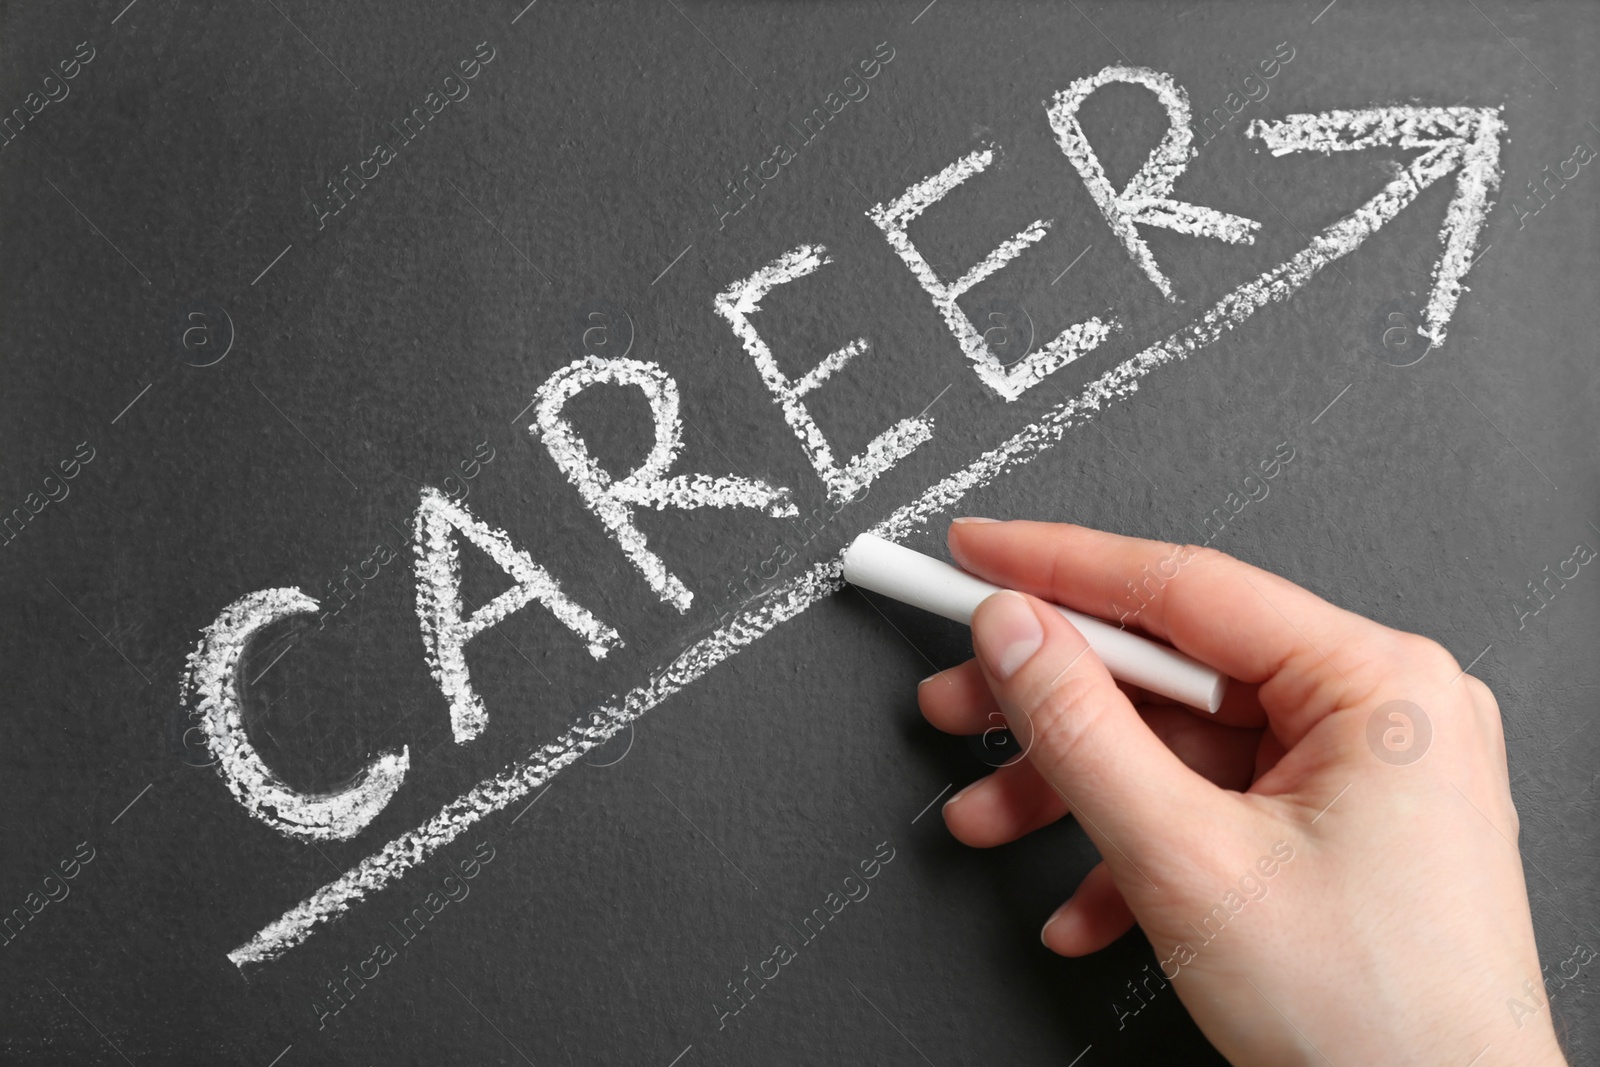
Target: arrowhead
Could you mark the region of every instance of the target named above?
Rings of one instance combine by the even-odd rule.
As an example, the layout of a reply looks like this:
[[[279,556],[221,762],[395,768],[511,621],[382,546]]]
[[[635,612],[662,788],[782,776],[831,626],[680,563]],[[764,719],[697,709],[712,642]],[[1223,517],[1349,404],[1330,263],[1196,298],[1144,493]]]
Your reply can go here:
[[[1436,347],[1444,343],[1447,326],[1464,287],[1461,281],[1475,260],[1475,251],[1491,205],[1490,197],[1500,182],[1499,153],[1504,124],[1497,109],[1461,107],[1440,108],[1397,106],[1291,115],[1273,122],[1252,121],[1246,135],[1261,139],[1274,156],[1313,150],[1326,153],[1374,148],[1425,149],[1380,195],[1359,211],[1374,211],[1380,199],[1400,195],[1409,203],[1424,189],[1453,170],[1458,170],[1455,193],[1447,208],[1441,232],[1442,253],[1433,270],[1433,282],[1420,331]]]

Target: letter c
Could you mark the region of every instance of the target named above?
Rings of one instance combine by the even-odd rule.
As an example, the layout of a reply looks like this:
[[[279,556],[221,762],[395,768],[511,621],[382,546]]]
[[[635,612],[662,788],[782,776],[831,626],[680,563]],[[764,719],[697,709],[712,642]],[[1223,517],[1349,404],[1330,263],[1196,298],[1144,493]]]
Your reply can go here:
[[[199,721],[199,726],[227,788],[252,816],[290,838],[313,841],[350,839],[368,825],[387,804],[402,783],[409,767],[408,747],[378,756],[342,788],[323,794],[303,793],[286,784],[265,764],[249,739],[242,715],[240,666],[249,642],[264,627],[297,614],[316,614],[319,602],[295,587],[262,589],[248,594],[228,605],[202,633],[183,684],[182,699]]]

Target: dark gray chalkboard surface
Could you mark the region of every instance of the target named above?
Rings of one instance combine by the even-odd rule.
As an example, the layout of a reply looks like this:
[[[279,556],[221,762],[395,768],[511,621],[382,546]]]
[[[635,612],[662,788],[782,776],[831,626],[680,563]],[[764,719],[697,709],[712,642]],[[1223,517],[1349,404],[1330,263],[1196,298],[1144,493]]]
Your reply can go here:
[[[971,653],[965,629],[837,586],[839,548],[869,527],[936,553],[951,515],[1029,516],[1217,545],[1385,623],[1435,636],[1499,695],[1549,1003],[1575,1064],[1600,1058],[1599,939],[1595,700],[1600,667],[1596,422],[1597,8],[1583,3],[793,3],[184,3],[67,3],[0,7],[0,517],[0,671],[8,709],[0,723],[0,1061],[24,1063],[988,1064],[1218,1062],[1170,991],[1133,999],[1153,955],[1139,932],[1082,961],[1051,957],[1036,931],[1096,859],[1072,820],[990,852],[953,842],[935,802],[986,771],[984,746],[936,734],[915,711],[914,681]],[[1128,184],[1173,202],[1164,225],[1115,206]],[[1251,473],[1289,453],[1270,483]]]

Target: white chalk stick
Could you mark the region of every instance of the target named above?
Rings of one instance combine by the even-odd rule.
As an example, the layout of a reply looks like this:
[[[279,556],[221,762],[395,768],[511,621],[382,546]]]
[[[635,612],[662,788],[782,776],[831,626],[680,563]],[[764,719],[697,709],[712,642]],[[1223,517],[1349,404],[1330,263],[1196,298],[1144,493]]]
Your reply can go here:
[[[842,576],[852,584],[967,625],[979,603],[1003,588],[986,582],[951,565],[870,534],[860,534],[845,553]],[[1227,676],[1175,650],[1098,619],[1052,604],[1082,634],[1114,678],[1212,714],[1218,710],[1227,684]]]

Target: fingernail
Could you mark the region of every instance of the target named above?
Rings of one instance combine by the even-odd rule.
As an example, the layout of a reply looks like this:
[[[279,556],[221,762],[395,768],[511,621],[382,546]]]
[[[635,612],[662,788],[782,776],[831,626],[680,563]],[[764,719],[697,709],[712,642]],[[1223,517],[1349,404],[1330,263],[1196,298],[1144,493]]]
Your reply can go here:
[[[947,800],[941,807],[942,812],[946,811],[953,805],[959,801],[975,787],[986,779],[980,778],[958,791]]]
[[[1049,943],[1047,938],[1048,932],[1053,925],[1063,917],[1067,911],[1070,901],[1069,904],[1064,904],[1057,909],[1047,920],[1041,929],[1040,934],[1040,939],[1042,944],[1049,948]]]
[[[982,625],[973,631],[978,653],[989,670],[998,680],[1006,681],[1041,648],[1044,636],[1043,629],[1029,602],[1020,593],[1005,591],[989,597],[980,607]]]
[[[939,671],[922,679],[918,684],[918,689],[937,679],[945,672]]]
[[[1002,521],[991,518],[962,516],[952,519],[953,524],[973,524],[996,523]]]

